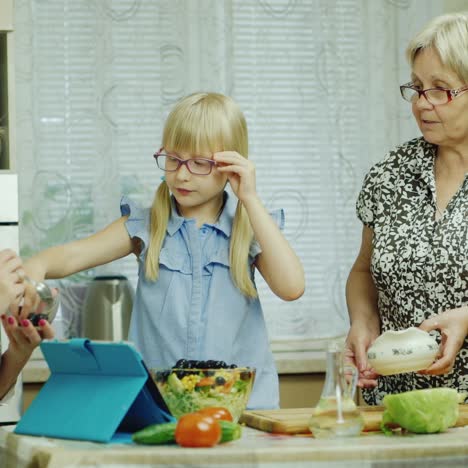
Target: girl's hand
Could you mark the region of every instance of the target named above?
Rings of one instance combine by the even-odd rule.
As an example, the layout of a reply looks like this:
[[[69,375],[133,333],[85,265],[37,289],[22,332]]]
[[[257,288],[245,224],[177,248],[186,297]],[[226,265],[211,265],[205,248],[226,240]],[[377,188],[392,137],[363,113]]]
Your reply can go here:
[[[433,375],[447,374],[452,370],[457,354],[463,345],[468,333],[468,307],[459,308],[448,310],[422,322],[419,328],[427,332],[434,330],[440,330],[441,334],[441,341],[439,357],[429,368],[419,372],[420,374]]]
[[[21,260],[12,250],[7,249],[0,251],[0,312],[3,313],[10,305],[18,302],[24,294],[24,282],[23,284],[24,273]]]
[[[9,340],[8,352],[11,360],[17,364],[23,366],[29,358],[34,350],[40,343],[42,339],[50,339],[54,337],[54,332],[50,324],[46,320],[41,320],[39,324],[39,329],[36,329],[29,320],[23,320],[20,325],[14,317],[2,314],[1,321]]]
[[[368,363],[367,356],[367,350],[380,333],[380,328],[378,324],[376,325],[371,323],[363,324],[359,322],[354,322],[351,327],[346,340],[345,349],[345,360],[355,365],[359,371],[358,387],[375,387],[377,384],[377,380],[378,375]]]
[[[250,161],[236,152],[232,151],[225,151],[223,152],[214,153],[213,158],[216,163],[217,170],[227,175],[230,184],[233,191],[240,201],[244,202],[251,197],[256,196],[256,184],[255,165]]]

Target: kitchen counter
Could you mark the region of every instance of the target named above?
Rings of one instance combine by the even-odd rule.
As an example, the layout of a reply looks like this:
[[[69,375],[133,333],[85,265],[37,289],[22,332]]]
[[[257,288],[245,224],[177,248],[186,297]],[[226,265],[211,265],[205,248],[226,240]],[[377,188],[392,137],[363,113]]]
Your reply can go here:
[[[110,467],[114,468],[127,467],[148,468],[154,466],[221,466],[225,468],[244,467],[300,467],[331,468],[354,467],[374,468],[403,467],[419,468],[433,466],[468,467],[468,427],[453,428],[442,434],[393,436],[388,438],[380,433],[369,433],[355,438],[320,440],[307,435],[297,436],[274,435],[245,427],[241,440],[207,449],[185,449],[175,445],[157,446],[139,446],[132,444],[103,444],[17,435],[12,433],[13,426],[0,428],[0,468],[27,468]]]
[[[23,379],[23,383],[43,383],[47,381],[50,375],[50,371],[46,361],[43,359],[35,359],[29,361],[24,368],[22,373]]]
[[[322,389],[326,365],[326,359],[325,352],[327,340],[315,340],[311,343],[301,343],[295,348],[290,348],[284,343],[272,343],[275,360],[279,375],[281,407],[287,408],[296,407],[312,407],[318,402]],[[26,410],[50,375],[49,369],[40,349],[36,348],[31,358],[24,368],[22,376],[24,385],[23,402],[23,410]],[[310,349],[307,351],[301,351],[301,347]]]
[[[318,349],[311,351],[283,351],[274,353],[279,374],[281,407],[287,408],[296,407],[312,407],[318,402],[322,389],[325,372],[325,352]],[[32,357],[26,365],[23,371],[23,411],[27,409],[30,404],[50,376],[49,368],[41,353],[37,347]]]
[[[274,356],[279,375],[294,374],[324,373],[326,364],[325,359],[325,351],[320,349],[311,351],[293,351],[275,352]],[[23,383],[43,383],[50,377],[50,371],[38,347],[29,361],[24,368],[23,373]]]

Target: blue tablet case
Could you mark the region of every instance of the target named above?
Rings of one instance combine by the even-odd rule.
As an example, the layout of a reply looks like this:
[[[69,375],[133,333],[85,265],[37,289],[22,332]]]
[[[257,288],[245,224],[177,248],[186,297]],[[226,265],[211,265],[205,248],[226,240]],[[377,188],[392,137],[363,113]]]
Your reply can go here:
[[[171,415],[138,352],[129,343],[97,342],[79,338],[66,341],[43,341],[40,346],[51,371],[51,375],[16,426],[15,433],[51,437],[105,442],[130,440],[129,434],[149,425],[176,420]]]

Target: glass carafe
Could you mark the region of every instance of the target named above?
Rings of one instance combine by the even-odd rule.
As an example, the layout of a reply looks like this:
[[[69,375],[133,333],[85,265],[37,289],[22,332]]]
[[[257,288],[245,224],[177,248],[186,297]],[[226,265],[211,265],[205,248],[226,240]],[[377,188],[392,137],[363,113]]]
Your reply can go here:
[[[364,424],[361,414],[355,403],[354,398],[359,373],[356,367],[350,363],[345,363],[343,349],[337,342],[331,342],[328,347],[326,358],[327,362],[325,382],[320,399],[309,421],[309,427],[313,435],[317,438],[354,436],[360,434]]]

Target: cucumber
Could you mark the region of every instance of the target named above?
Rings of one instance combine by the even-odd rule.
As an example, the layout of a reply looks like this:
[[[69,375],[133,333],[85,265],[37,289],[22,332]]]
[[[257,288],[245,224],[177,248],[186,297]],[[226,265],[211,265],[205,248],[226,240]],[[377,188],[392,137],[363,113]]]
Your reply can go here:
[[[222,420],[218,420],[222,430],[222,434],[220,442],[221,443],[233,441],[241,438],[242,430],[240,424],[229,421]]]
[[[154,445],[175,443],[175,432],[177,424],[175,421],[170,423],[154,424],[132,434],[132,440],[138,444],[147,444]],[[219,443],[229,442],[240,439],[242,431],[241,426],[238,424],[230,421],[218,420],[220,426],[222,431],[222,435]]]
[[[176,422],[167,423],[155,424],[148,426],[132,435],[132,440],[139,444],[160,444],[175,443],[175,432],[177,424]]]

